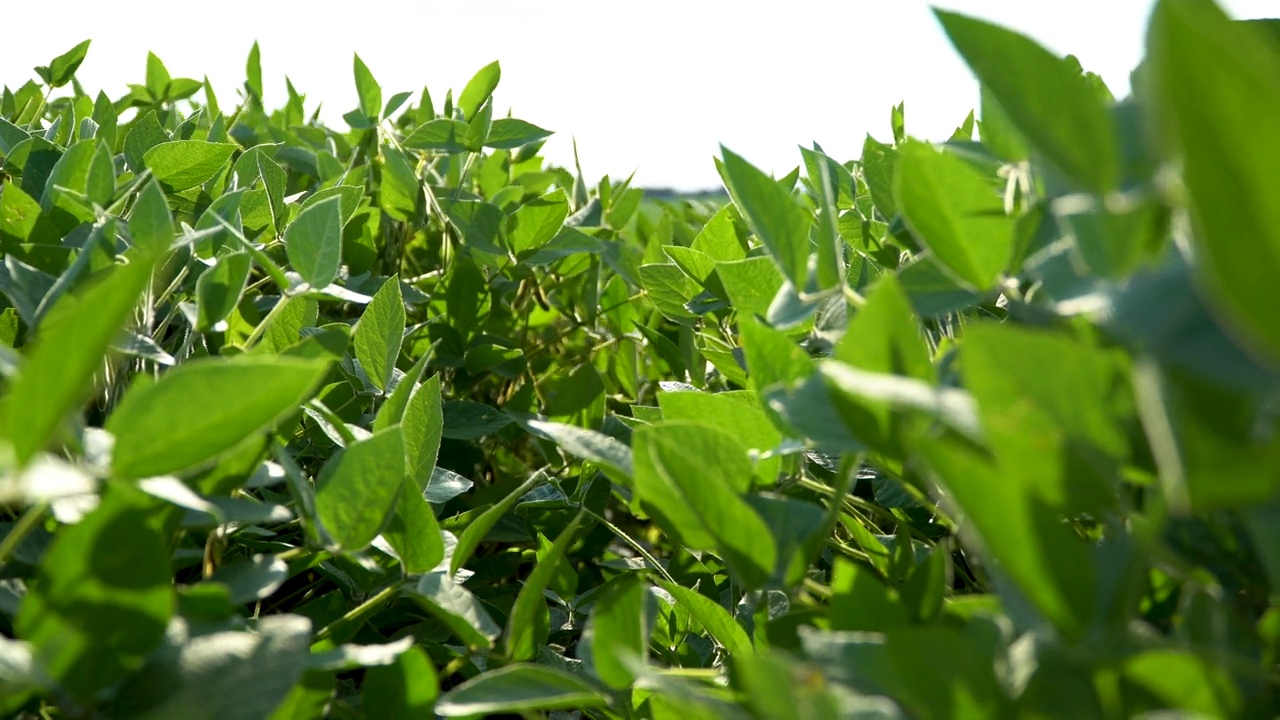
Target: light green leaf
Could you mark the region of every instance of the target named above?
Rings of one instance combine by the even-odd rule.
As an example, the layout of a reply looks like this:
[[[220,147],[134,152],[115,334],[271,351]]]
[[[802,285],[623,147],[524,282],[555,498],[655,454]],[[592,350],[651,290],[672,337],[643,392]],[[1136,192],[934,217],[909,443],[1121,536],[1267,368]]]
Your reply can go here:
[[[510,614],[505,634],[505,653],[510,660],[518,662],[536,660],[537,650],[534,630],[536,626],[535,617],[539,611],[545,612],[544,591],[549,587],[559,568],[566,567],[564,553],[573,539],[584,516],[579,512],[560,533],[545,556],[540,559],[533,571],[524,581]]]
[[[404,148],[414,150],[433,150],[450,153],[457,153],[466,151],[465,140],[469,131],[466,123],[451,118],[435,118],[415,128],[401,143]]]
[[[772,178],[722,146],[724,180],[735,205],[739,208],[753,232],[765,246],[787,280],[798,289],[806,287],[808,278],[807,261],[810,251],[809,232],[813,222],[810,215],[796,203],[791,194]]]
[[[156,179],[173,191],[178,192],[197,186],[214,177],[225,165],[236,148],[235,144],[188,140],[175,140],[157,144],[146,150],[142,157],[144,163]]]
[[[693,589],[660,580],[658,584],[675,598],[677,603],[684,607],[697,622],[720,643],[731,656],[739,657],[754,654],[754,649],[750,639],[746,632],[726,609],[709,598]]]
[[[415,587],[412,597],[448,627],[453,634],[469,646],[490,648],[493,640],[500,635],[501,630],[478,599],[465,588],[455,582],[448,574],[441,572],[431,572],[422,576]]]
[[[385,281],[366,308],[356,326],[353,339],[357,359],[372,383],[380,390],[385,390],[390,383],[400,351],[406,324],[406,315],[398,275],[393,275]]]
[[[919,141],[909,141],[898,149],[899,163],[895,178],[895,194],[898,206],[913,234],[923,244],[960,280],[981,290],[990,289],[1011,258],[1014,240],[1014,221],[1005,215],[1003,202],[988,182],[963,160]]]
[[[499,82],[501,75],[500,63],[496,60],[478,71],[467,84],[457,100],[457,107],[467,120],[471,120],[475,115],[478,109],[489,99]]]
[[[1119,152],[1115,129],[1099,95],[1073,64],[1053,54],[1028,38],[1007,29],[956,13],[935,10],[936,15],[954,45],[986,89],[996,98],[1014,126],[1058,168],[1090,190],[1101,194],[1116,188],[1119,176]]]
[[[252,265],[251,257],[245,251],[220,256],[213,267],[206,269],[200,276],[196,284],[198,331],[208,331],[227,317],[239,302],[247,281]]]
[[[292,267],[315,289],[326,287],[337,278],[342,258],[342,229],[339,197],[333,197],[306,208],[290,223],[284,234],[287,256]]]
[[[500,118],[492,122],[484,143],[486,147],[498,149],[514,149],[550,137],[553,133],[525,121],[512,118]]]
[[[552,239],[560,230],[568,213],[568,200],[561,188],[552,192],[526,202],[512,214],[508,236],[512,251],[518,254],[522,252],[538,249]]]
[[[316,479],[316,507],[318,516],[329,535],[344,550],[352,551],[364,548],[379,534],[393,510],[405,476],[405,450],[401,427],[394,426],[362,440],[349,444],[332,455]]]
[[[54,88],[62,87],[71,81],[76,71],[84,60],[91,41],[86,39],[65,53],[54,58],[47,67],[43,66],[34,68],[49,87]]]
[[[759,587],[769,579],[776,564],[776,549],[770,529],[741,496],[750,486],[753,473],[744,448],[731,436],[710,426],[689,422],[664,422],[661,426],[639,428],[633,435],[633,451],[635,455],[635,490],[639,500],[690,548],[714,550],[723,557],[739,581],[748,588]]]
[[[354,74],[361,111],[368,120],[376,123],[380,119],[380,113],[382,105],[381,96],[381,87],[376,81],[369,69],[356,53],[353,57]]]
[[[636,681],[636,667],[647,663],[655,602],[647,587],[634,574],[606,584],[594,597],[591,615],[583,632],[584,654],[595,675],[607,686],[619,690],[627,688]]]
[[[244,355],[228,359],[208,358],[189,361],[164,374],[158,382],[136,381],[107,420],[106,428],[116,436],[112,459],[114,473],[121,478],[141,478],[189,470],[218,457],[247,438],[269,428],[292,413],[312,394],[328,368],[328,362],[266,355]]]

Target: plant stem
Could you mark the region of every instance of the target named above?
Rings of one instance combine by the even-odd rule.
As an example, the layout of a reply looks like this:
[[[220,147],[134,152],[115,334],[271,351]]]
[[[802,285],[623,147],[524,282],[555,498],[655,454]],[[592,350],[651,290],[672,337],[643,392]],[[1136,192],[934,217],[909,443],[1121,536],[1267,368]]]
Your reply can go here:
[[[28,508],[11,529],[0,541],[0,568],[7,563],[10,556],[25,537],[39,525],[49,507],[49,503],[45,501]]]

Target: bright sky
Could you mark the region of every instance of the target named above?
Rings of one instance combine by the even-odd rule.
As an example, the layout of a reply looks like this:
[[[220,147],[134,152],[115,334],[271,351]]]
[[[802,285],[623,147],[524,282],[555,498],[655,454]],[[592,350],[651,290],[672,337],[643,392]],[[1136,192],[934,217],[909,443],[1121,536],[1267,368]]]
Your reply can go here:
[[[260,42],[267,105],[275,108],[285,102],[284,76],[306,95],[308,113],[322,100],[322,118],[340,128],[342,114],[356,106],[351,53],[358,52],[383,87],[383,97],[428,86],[439,108],[448,87],[459,93],[474,71],[496,58],[502,62],[502,77],[494,107],[556,132],[543,151],[554,162],[572,167],[572,140],[576,138],[587,179],[636,173],[637,184],[691,189],[719,187],[713,161],[720,142],[778,176],[800,163],[796,146],[817,142],[839,161],[857,157],[866,133],[888,140],[890,106],[905,100],[908,132],[924,138],[944,139],[977,103],[977,85],[943,35],[924,0],[789,0],[784,4],[713,0],[559,0],[535,3],[524,0],[452,1],[368,0],[344,4],[230,0],[177,12],[170,1],[138,0],[125,4],[71,0],[56,4],[56,22],[47,3],[9,1],[4,11],[8,31],[0,51],[0,82],[15,87],[36,76],[32,70],[87,38],[94,40],[78,76],[87,90],[120,97],[129,82],[143,82],[147,49],[156,52],[174,77],[209,77],[224,107],[232,104],[244,77],[245,58],[255,38]],[[1056,52],[1077,54],[1085,68],[1100,74],[1118,96],[1127,92],[1129,71],[1139,62],[1151,0],[939,0],[942,7],[987,19],[1024,32]],[[1276,15],[1275,0],[1228,0],[1220,3],[1236,18]]]

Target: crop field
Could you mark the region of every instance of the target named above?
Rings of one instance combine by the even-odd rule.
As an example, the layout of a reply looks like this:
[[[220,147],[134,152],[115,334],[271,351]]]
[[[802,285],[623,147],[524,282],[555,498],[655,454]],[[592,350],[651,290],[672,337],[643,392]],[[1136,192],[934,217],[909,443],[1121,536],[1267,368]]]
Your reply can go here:
[[[1275,22],[1234,22],[1209,0],[1159,0],[1130,96],[1119,98],[1075,60],[981,19],[937,10],[937,20],[982,85],[981,103],[948,138],[915,138],[905,106],[886,109],[883,135],[866,138],[860,159],[831,158],[817,145],[799,148],[796,170],[777,179],[725,146],[715,161],[727,195],[682,198],[548,164],[538,153],[552,131],[493,109],[500,65],[482,67],[460,91],[386,92],[358,56],[352,62],[360,106],[327,128],[290,84],[288,97],[265,97],[256,44],[238,97],[218,97],[206,81],[172,77],[156,55],[124,98],[88,93],[76,80],[89,40],[3,87],[0,120],[0,716],[31,718],[938,718],[1280,717],[1280,35]]]

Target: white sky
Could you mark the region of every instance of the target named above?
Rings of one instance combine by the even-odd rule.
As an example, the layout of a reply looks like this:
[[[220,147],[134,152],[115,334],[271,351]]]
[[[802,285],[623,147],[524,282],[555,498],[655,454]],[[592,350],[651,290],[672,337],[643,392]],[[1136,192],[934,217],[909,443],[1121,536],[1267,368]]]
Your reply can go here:
[[[570,166],[575,136],[589,182],[606,173],[620,179],[637,169],[637,184],[692,189],[720,186],[712,161],[720,142],[765,169],[782,175],[800,162],[796,145],[817,142],[839,161],[857,157],[866,133],[888,140],[890,106],[905,100],[908,132],[921,137],[943,140],[977,103],[976,84],[939,29],[925,0],[790,0],[785,3],[654,0],[456,1],[365,0],[355,3],[224,0],[214,4],[183,5],[207,12],[175,11],[172,1],[144,0],[123,3],[71,0],[54,4],[11,0],[3,11],[8,31],[0,48],[0,82],[15,88],[36,75],[33,70],[87,37],[94,41],[77,76],[88,91],[118,97],[144,78],[147,49],[156,52],[174,77],[209,77],[224,108],[235,104],[249,46],[260,41],[267,106],[283,105],[285,74],[306,97],[308,113],[322,100],[324,120],[342,128],[341,114],[356,107],[351,54],[357,51],[383,87],[383,97],[428,86],[439,110],[447,87],[459,92],[475,71],[495,58],[502,62],[502,80],[495,95],[495,108],[557,132],[543,150],[553,162]],[[1056,52],[1077,54],[1085,68],[1101,74],[1118,96],[1128,91],[1128,73],[1139,61],[1151,0],[938,0],[943,7],[988,19],[1028,34]],[[1221,3],[1235,18],[1278,15],[1275,0],[1230,0]]]

